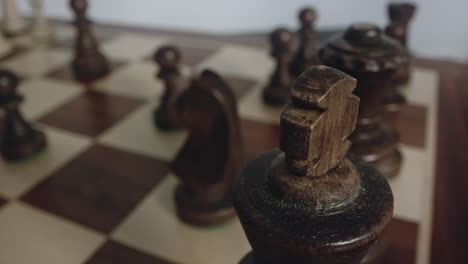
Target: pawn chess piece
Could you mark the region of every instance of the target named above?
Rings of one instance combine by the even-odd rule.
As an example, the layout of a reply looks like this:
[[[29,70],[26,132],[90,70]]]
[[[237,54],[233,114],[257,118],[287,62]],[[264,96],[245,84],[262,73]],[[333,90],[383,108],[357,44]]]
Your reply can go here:
[[[75,24],[77,31],[77,35],[74,50],[74,58],[72,62],[72,68],[75,78],[80,81],[89,82],[94,81],[108,74],[110,70],[109,64],[107,60],[99,50],[97,41],[92,31],[92,22],[87,18],[86,14],[87,6],[88,8],[87,0],[71,0],[70,5],[75,14]]]
[[[31,126],[29,123],[24,120],[18,108],[23,99],[24,98],[16,93],[16,88],[18,84],[18,79],[16,75],[11,72],[4,70],[0,70],[0,107],[5,110],[4,124],[1,142],[1,152],[4,159],[8,161],[16,161],[26,159],[42,151],[46,146],[46,138],[44,134]]]
[[[350,138],[352,145],[350,152],[360,157],[374,166],[387,178],[395,176],[399,173],[402,157],[397,147],[400,135],[394,130],[384,125],[382,121],[383,106],[382,99],[388,92],[393,74],[402,64],[406,63],[405,56],[401,56],[404,51],[403,47],[396,41],[383,34],[380,29],[375,26],[367,24],[355,24],[348,28],[345,33],[334,38],[319,51],[321,61],[325,64],[343,71],[355,77],[359,82],[354,93],[360,97],[361,101],[356,129]]]
[[[359,159],[345,157],[351,144],[346,138],[354,129],[360,100],[351,93],[356,85],[356,80],[348,75],[335,69],[325,66],[314,66],[305,71],[292,85],[291,102],[281,115],[280,132],[280,149],[263,154],[247,164],[240,172],[234,186],[234,198],[236,210],[242,225],[253,250],[241,263],[268,264],[292,263],[297,264],[334,264],[359,263],[390,221],[393,213],[393,195],[387,182],[375,169]]]
[[[3,31],[6,36],[15,36],[23,34],[27,28],[27,24],[23,17],[21,16],[19,12],[16,4],[16,0],[2,0],[3,18]]]
[[[0,58],[4,57],[12,51],[12,45],[4,38],[3,34],[0,33]]]
[[[216,74],[210,71],[204,71],[199,77],[193,80],[189,88],[179,97],[177,102],[178,114],[182,124],[190,131],[188,139],[171,165],[172,170],[181,181],[176,190],[175,197],[178,215],[182,220],[192,225],[203,226],[218,225],[234,217],[235,213],[232,202],[231,190],[233,181],[242,160],[242,150],[240,136],[240,128],[235,97],[229,86]]]
[[[388,5],[388,13],[390,20],[390,24],[385,28],[385,33],[391,37],[399,41],[402,46],[407,47],[408,24],[413,17],[416,9],[416,6],[410,3],[392,3]],[[410,78],[410,61],[408,57],[407,63],[402,65],[395,73],[392,79],[393,87],[389,92],[389,94],[384,97],[384,103],[388,111],[398,111],[399,106],[407,101],[402,94],[398,90],[399,86],[407,84]],[[405,56],[410,57],[408,51]]]
[[[276,59],[276,67],[267,86],[263,89],[263,99],[265,103],[273,105],[282,105],[289,101],[290,93],[290,88],[289,86],[292,80],[289,70],[289,66],[293,45],[293,34],[286,29],[280,28],[273,31],[270,35],[270,40],[272,48],[271,55]]]
[[[157,127],[164,130],[171,130],[180,128],[175,107],[175,103],[180,95],[188,86],[188,79],[183,76],[180,69],[181,55],[179,49],[173,46],[163,46],[157,50],[154,56],[154,60],[159,66],[159,72],[156,76],[160,79],[163,80],[165,87],[164,93],[157,108],[154,113],[154,122]]]
[[[30,0],[30,5],[32,10],[33,16],[33,20],[31,30],[31,34],[32,38],[35,43],[40,44],[49,45],[53,43],[54,39],[54,35],[51,29],[47,19],[43,14],[44,6],[44,0]]]
[[[314,8],[304,8],[299,14],[299,19],[301,23],[301,28],[298,32],[300,39],[299,47],[297,52],[291,63],[290,68],[291,74],[296,78],[303,72],[310,67],[319,64],[318,56],[317,51],[315,45],[315,33],[314,24],[317,18],[317,14]]]

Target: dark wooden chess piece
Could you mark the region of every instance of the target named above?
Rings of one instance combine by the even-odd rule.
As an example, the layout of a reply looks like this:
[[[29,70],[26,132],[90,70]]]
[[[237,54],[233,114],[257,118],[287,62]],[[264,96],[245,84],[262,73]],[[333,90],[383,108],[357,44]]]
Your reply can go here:
[[[300,40],[298,49],[295,56],[291,62],[290,69],[292,75],[295,79],[303,72],[310,67],[319,64],[318,56],[315,44],[315,33],[314,24],[317,18],[317,12],[312,8],[306,8],[301,10],[299,14],[299,20],[301,24],[301,28],[298,33]]]
[[[174,46],[162,46],[154,54],[154,60],[159,66],[159,70],[157,77],[164,82],[165,88],[163,96],[161,97],[160,104],[154,112],[154,122],[157,127],[164,130],[171,130],[181,128],[177,116],[175,104],[180,94],[189,86],[188,79],[183,76],[180,69],[181,54],[178,48]]]
[[[265,103],[273,105],[281,105],[287,103],[290,97],[290,86],[292,79],[289,69],[289,65],[292,57],[293,41],[293,34],[285,28],[280,28],[273,31],[270,35],[270,40],[272,48],[271,54],[275,59],[276,63],[276,67],[267,86],[263,89],[263,99]]]
[[[88,5],[87,0],[70,0],[70,5],[75,14],[75,19],[74,23],[76,28],[76,37],[74,51],[74,57],[72,63],[72,70],[74,75],[77,80],[87,82],[94,81],[108,74],[110,70],[109,63],[103,54],[99,50],[97,41],[92,30],[92,22],[86,17],[86,12]]]
[[[189,87],[177,100],[177,110],[182,125],[190,131],[188,139],[172,163],[172,170],[180,178],[181,182],[176,190],[175,196],[178,214],[182,220],[193,225],[206,226],[221,224],[235,216],[235,212],[232,202],[231,189],[235,174],[242,163],[242,149],[240,137],[240,130],[235,96],[228,85],[216,73],[209,71],[203,71],[199,77],[194,79]]]
[[[23,101],[23,97],[17,94],[16,90],[19,80],[15,74],[6,70],[0,70],[0,106],[5,112],[3,131],[1,141],[1,152],[4,159],[8,161],[16,161],[26,159],[42,151],[46,146],[46,137],[42,132],[34,128],[27,122],[23,118],[18,108],[20,103]]]
[[[390,3],[388,6],[388,13],[390,20],[390,24],[386,27],[385,32],[386,34],[400,42],[404,47],[407,47],[408,24],[413,17],[416,9],[416,6],[410,3]],[[407,52],[401,56],[407,56],[406,63],[401,65],[401,66],[395,73],[392,79],[393,89],[389,89],[389,94],[384,97],[384,103],[388,111],[397,111],[400,105],[406,103],[406,100],[402,94],[398,91],[398,87],[408,83],[410,78],[410,58],[409,52]]]
[[[356,85],[356,80],[347,74],[326,66],[314,66],[305,71],[292,85],[291,102],[281,115],[280,142],[280,149],[263,154],[247,164],[240,172],[234,186],[234,200],[237,213],[253,250],[241,263],[270,264],[290,263],[299,264],[338,264],[359,263],[390,221],[393,213],[393,196],[389,185],[376,169],[359,159],[346,156],[351,144],[346,138],[355,128],[359,99],[351,93]]]
[[[387,178],[395,176],[399,173],[402,157],[397,147],[399,139],[399,134],[391,128],[384,125],[381,119],[383,111],[382,97],[387,94],[391,83],[391,79],[394,73],[405,61],[406,56],[400,56],[405,51],[398,42],[383,34],[379,28],[373,25],[365,24],[355,24],[348,28],[345,33],[332,38],[319,52],[322,63],[346,72],[358,80],[358,85],[354,93],[361,98],[357,127],[350,138],[352,145],[350,152],[371,163]]]

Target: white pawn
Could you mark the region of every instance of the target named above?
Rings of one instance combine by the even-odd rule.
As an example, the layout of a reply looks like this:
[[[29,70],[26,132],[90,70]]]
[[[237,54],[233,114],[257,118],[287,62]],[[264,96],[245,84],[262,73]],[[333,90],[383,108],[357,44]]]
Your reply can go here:
[[[2,57],[9,53],[12,49],[12,45],[4,38],[3,34],[0,33],[0,57]]]
[[[7,36],[12,36],[18,35],[25,32],[27,25],[24,19],[20,14],[16,5],[16,0],[2,0],[3,8],[3,30]]]
[[[35,43],[44,44],[50,44],[53,40],[53,33],[46,18],[43,14],[44,0],[29,0],[32,11],[33,17],[33,21],[31,27],[31,34],[32,38]]]

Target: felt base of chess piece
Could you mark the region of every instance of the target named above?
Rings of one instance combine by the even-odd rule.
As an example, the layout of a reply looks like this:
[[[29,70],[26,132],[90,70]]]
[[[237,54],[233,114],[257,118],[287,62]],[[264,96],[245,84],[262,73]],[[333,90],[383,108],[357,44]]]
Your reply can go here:
[[[74,76],[78,81],[89,82],[94,81],[103,77],[107,75],[110,71],[109,65],[107,61],[104,56],[100,54],[96,54],[95,56],[91,56],[87,57],[83,56],[77,58],[72,61],[72,68]]]
[[[388,179],[397,176],[400,170],[402,159],[401,152],[396,148],[399,140],[399,136],[394,130],[390,129],[384,125],[379,124],[368,128],[364,126],[358,126],[354,132],[350,137],[350,139],[353,143],[351,147],[350,152],[361,158],[376,168],[382,175]]]
[[[220,225],[233,218],[236,214],[232,202],[232,198],[229,192],[216,193],[210,194],[204,193],[200,195],[193,194],[186,188],[183,185],[179,184],[176,189],[175,196],[177,211],[179,218],[192,225],[199,226],[213,226]]]
[[[3,145],[1,146],[1,150],[3,158],[8,161],[19,161],[27,159],[43,151],[46,147],[46,138],[44,133],[40,131],[33,129],[30,134],[27,138],[13,139],[8,137],[4,139]]]
[[[358,159],[350,158],[351,162],[357,170],[360,187],[352,204],[347,210],[337,208],[335,214],[312,215],[313,210],[309,209],[307,204],[283,199],[269,187],[267,176],[270,166],[281,152],[277,150],[262,155],[247,164],[240,173],[234,188],[236,209],[249,241],[255,253],[253,264],[275,264],[292,263],[299,264],[320,263],[324,264],[333,263],[358,263],[365,255],[368,248],[373,245],[375,237],[383,230],[392,217],[393,201],[389,185],[377,170]],[[338,174],[341,167],[338,167]]]

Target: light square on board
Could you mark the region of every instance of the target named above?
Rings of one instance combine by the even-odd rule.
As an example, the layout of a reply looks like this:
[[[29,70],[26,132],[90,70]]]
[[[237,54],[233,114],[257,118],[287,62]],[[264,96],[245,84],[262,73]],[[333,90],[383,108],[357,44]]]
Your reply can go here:
[[[250,250],[250,246],[245,236],[239,221],[235,219],[224,226],[206,229],[193,227],[181,222],[176,215],[173,192],[178,180],[173,175],[169,175],[153,192],[148,195],[145,199],[117,229],[111,236],[116,240],[122,243],[178,263],[203,264],[236,263]]]
[[[150,55],[160,46],[165,44],[168,42],[168,38],[164,37],[154,37],[145,35],[133,34],[122,34],[115,38],[106,42],[102,45],[102,50],[105,55],[112,58],[125,61],[134,61],[141,60]]]
[[[164,131],[155,127],[153,120],[153,113],[158,105],[155,99],[137,110],[112,128],[104,133],[98,140],[102,143],[119,148],[167,161],[171,161],[175,156],[184,143],[188,133],[184,130],[176,131]]]
[[[59,264],[76,264],[83,263],[105,240],[104,236],[81,226],[66,221],[60,218],[18,202],[13,202],[0,210],[0,245],[0,263],[12,263],[19,264],[36,263]]]
[[[144,99],[155,97],[163,93],[164,85],[162,81],[155,76],[158,70],[156,65],[149,61],[141,61],[127,64],[113,71],[107,78],[95,85],[97,90],[108,93],[112,93]]]
[[[0,160],[0,194],[5,197],[10,198],[16,198],[29,189],[41,180],[47,177],[57,169],[65,164],[91,145],[91,139],[86,137],[44,126],[40,127],[46,135],[48,144],[46,150],[35,157],[21,162],[10,163]]]
[[[19,93],[25,97],[25,101],[21,105],[21,111],[26,119],[35,119],[69,100],[74,97],[83,92],[83,88],[79,85],[75,83],[41,78],[35,79],[27,79],[23,82],[21,82],[18,89]]]
[[[274,66],[274,64],[268,53],[264,50],[238,45],[225,45],[195,67],[200,71],[206,69],[214,70],[222,76],[234,76],[257,81],[264,81],[268,79]]]
[[[264,84],[260,83],[247,94],[238,102],[239,108],[239,115],[243,118],[256,121],[279,125],[280,119],[281,114],[284,109],[286,105],[282,106],[272,106],[267,104],[263,102],[262,95],[262,90]]]
[[[59,66],[67,63],[70,59],[71,53],[61,49],[36,49],[23,53],[17,57],[7,60],[0,65],[7,68],[13,71],[23,77],[36,77],[44,75],[48,73],[54,69]]]
[[[408,85],[404,86],[400,88],[401,92],[405,95],[409,103],[418,105],[429,106],[436,102],[434,96],[438,95],[433,91],[436,91],[438,86],[439,78],[438,73],[434,70],[429,69],[425,68],[414,67],[411,71],[411,77]]]
[[[137,204],[168,172],[168,165],[162,161],[130,153],[102,145],[93,145],[93,146],[42,181],[23,196],[22,201],[66,218],[104,233],[111,232]]]

